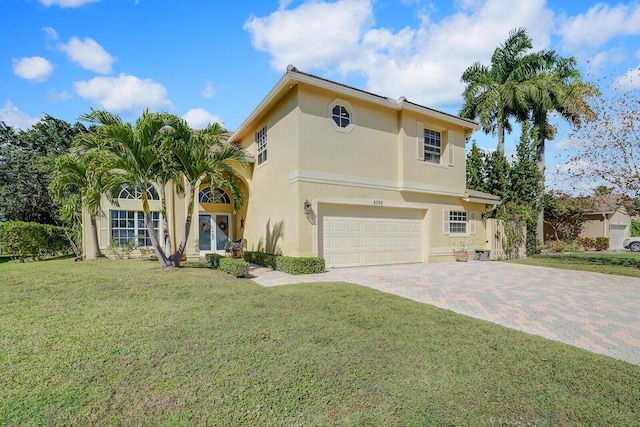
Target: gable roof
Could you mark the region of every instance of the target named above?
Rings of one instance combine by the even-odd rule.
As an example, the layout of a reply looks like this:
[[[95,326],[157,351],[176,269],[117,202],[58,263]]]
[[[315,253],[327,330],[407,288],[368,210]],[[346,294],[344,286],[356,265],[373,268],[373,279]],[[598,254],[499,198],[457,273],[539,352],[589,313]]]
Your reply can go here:
[[[232,135],[228,140],[233,143],[252,127],[266,112],[298,83],[304,83],[333,91],[398,111],[403,110],[413,111],[423,115],[455,123],[465,129],[465,136],[471,135],[474,131],[479,129],[479,124],[475,121],[427,107],[408,101],[405,97],[401,97],[397,100],[379,95],[307,73],[301,71],[292,65],[288,65],[286,72],[272,89]]]

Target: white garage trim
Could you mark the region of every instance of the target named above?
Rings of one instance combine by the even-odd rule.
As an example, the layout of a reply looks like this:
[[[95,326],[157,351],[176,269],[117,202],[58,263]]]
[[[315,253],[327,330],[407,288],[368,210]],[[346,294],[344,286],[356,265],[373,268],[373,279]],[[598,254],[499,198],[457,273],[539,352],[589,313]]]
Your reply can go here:
[[[325,258],[328,267],[338,267],[422,262],[424,246],[424,228],[425,210],[376,206],[324,205],[319,205],[318,228],[319,255]]]

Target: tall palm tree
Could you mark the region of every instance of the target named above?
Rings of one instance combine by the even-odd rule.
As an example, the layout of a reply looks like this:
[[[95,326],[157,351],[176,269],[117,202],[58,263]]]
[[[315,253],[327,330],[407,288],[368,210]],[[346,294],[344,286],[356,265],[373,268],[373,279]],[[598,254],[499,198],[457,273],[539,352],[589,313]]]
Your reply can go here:
[[[194,209],[195,198],[199,185],[207,184],[214,188],[223,188],[233,196],[234,202],[234,210],[240,209],[244,202],[244,196],[238,185],[238,178],[233,166],[246,166],[247,158],[243,150],[238,145],[226,143],[227,131],[219,123],[215,123],[200,131],[191,131],[183,120],[177,118],[171,125],[177,136],[171,149],[188,191],[187,217],[185,222],[184,233],[176,252],[171,258],[174,265],[179,266],[186,247],[186,243],[189,237]]]
[[[94,248],[94,257],[99,258],[104,256],[101,252],[99,247],[97,233],[96,217],[101,214],[100,209],[101,190],[99,177],[94,173],[94,166],[99,153],[96,151],[84,154],[74,153],[68,153],[58,156],[55,161],[53,178],[50,186],[54,199],[61,201],[65,201],[64,208],[71,209],[75,201],[73,198],[68,197],[68,190],[75,189],[79,191],[82,204],[87,210],[90,217],[91,235]],[[74,215],[66,215],[71,219]]]
[[[495,50],[492,56],[490,66],[485,66],[477,62],[465,70],[460,80],[466,84],[463,94],[464,102],[459,114],[463,117],[474,119],[478,119],[485,133],[497,134],[498,140],[497,150],[504,154],[504,143],[505,131],[510,133],[512,129],[509,119],[514,118],[519,121],[526,120],[530,111],[527,95],[528,82],[554,58],[556,52],[550,51],[544,51],[533,53],[525,53],[532,48],[532,42],[523,27],[510,32],[509,36],[506,41]]]
[[[147,192],[143,190],[155,183],[162,168],[163,150],[162,150],[166,127],[173,121],[173,116],[167,113],[152,113],[145,110],[135,124],[125,123],[118,116],[103,110],[91,110],[91,112],[81,116],[80,120],[99,125],[100,129],[90,137],[83,140],[86,148],[96,148],[102,152],[102,162],[99,169],[102,176],[103,190],[114,201],[124,185],[136,186],[142,189],[141,193],[142,205],[148,235],[155,253],[162,267],[169,267],[172,263],[161,247],[153,225],[153,219]]]

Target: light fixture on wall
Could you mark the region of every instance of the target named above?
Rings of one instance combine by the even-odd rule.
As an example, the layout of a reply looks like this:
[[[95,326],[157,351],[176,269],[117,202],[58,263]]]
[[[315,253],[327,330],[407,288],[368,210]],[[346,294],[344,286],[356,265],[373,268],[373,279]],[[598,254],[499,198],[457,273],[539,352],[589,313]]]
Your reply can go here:
[[[304,212],[307,216],[308,215],[312,214],[313,210],[312,209],[311,203],[308,199],[306,200],[305,201],[303,206],[304,208]]]

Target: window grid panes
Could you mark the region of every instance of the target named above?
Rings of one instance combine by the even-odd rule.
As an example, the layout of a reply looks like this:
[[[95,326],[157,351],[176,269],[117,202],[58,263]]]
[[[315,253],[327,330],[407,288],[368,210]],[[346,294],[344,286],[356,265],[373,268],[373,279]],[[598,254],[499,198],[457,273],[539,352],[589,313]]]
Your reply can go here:
[[[266,126],[261,129],[255,134],[255,140],[257,148],[257,164],[259,165],[267,161],[267,128]]]
[[[142,192],[140,186],[135,186],[124,184],[119,194],[118,198],[123,199],[127,199],[142,200]],[[150,200],[160,200],[158,192],[152,184],[148,184],[146,189],[147,199]]]
[[[199,193],[199,202],[202,203],[230,204],[231,202],[230,196],[223,190],[219,188],[212,189],[209,187],[204,187]]]
[[[146,222],[144,216],[144,212],[138,211],[111,210],[111,233],[112,241],[121,246],[126,244],[130,241],[134,241],[134,246],[141,247],[150,247],[152,246],[146,226]],[[158,237],[159,235],[160,216],[159,212],[152,212],[152,217],[153,227]]]
[[[340,105],[335,105],[332,110],[332,117],[334,121],[338,126],[342,128],[346,128],[350,123],[350,114],[348,110],[344,106]]]
[[[424,129],[424,161],[433,163],[440,164],[441,158],[441,134],[440,132],[427,129]]]
[[[449,233],[461,233],[463,234],[467,232],[467,213],[463,211],[451,211],[449,214]]]

